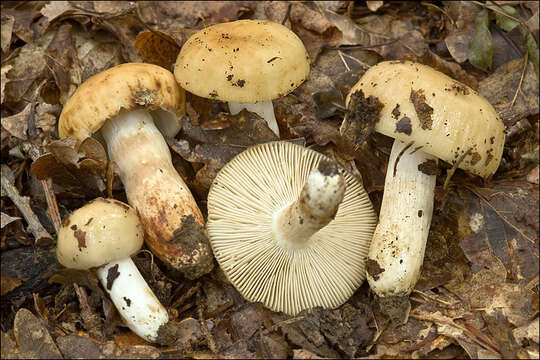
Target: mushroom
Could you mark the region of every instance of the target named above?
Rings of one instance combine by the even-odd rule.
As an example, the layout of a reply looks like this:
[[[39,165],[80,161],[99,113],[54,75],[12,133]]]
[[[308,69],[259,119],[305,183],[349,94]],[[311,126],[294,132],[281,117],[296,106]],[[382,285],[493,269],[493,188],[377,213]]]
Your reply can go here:
[[[208,197],[208,217],[207,226],[212,247],[217,260],[227,277],[242,295],[250,301],[261,302],[270,309],[294,315],[305,309],[315,307],[334,308],[345,302],[361,284],[365,278],[365,261],[369,245],[376,223],[376,216],[368,196],[359,180],[320,153],[285,141],[266,143],[249,148],[235,157],[220,170],[210,189]]]
[[[137,63],[129,63],[116,66],[91,77],[82,84],[65,104],[59,120],[59,137],[72,137],[80,142],[100,130],[106,141],[110,160],[117,164],[129,204],[135,208],[139,215],[144,228],[147,245],[159,258],[192,280],[210,271],[213,266],[213,259],[204,226],[204,219],[189,189],[172,164],[170,151],[160,131],[167,137],[173,137],[180,129],[180,118],[185,112],[185,92],[177,84],[172,73],[156,65]]]
[[[372,289],[388,306],[388,310],[402,308],[399,312],[408,314],[408,297],[419,277],[432,216],[437,165],[437,158],[487,179],[498,169],[502,154],[505,136],[503,123],[488,101],[472,89],[425,65],[406,61],[381,62],[370,68],[350,91],[346,100],[350,114],[363,119],[357,114],[368,109],[361,104],[378,101],[382,104],[375,126],[377,132],[395,138],[388,164],[383,198],[377,227],[372,240],[367,261],[367,279]],[[354,127],[354,116],[348,116],[340,129],[342,135]]]
[[[174,74],[179,84],[188,91],[198,96],[228,102],[230,113],[234,115],[240,112],[243,108],[256,113],[267,121],[269,127],[279,138],[279,129],[273,110],[272,100],[284,96],[292,91],[307,79],[310,66],[309,57],[301,39],[285,26],[267,20],[240,20],[214,25],[203,29],[191,36],[182,47],[175,65]]]
[[[130,257],[141,249],[143,242],[143,231],[136,212],[133,208],[117,200],[98,198],[74,211],[64,220],[58,233],[57,250],[58,261],[67,268],[87,270],[91,268],[97,268],[97,276],[110,296],[123,320],[131,330],[144,339],[151,342],[156,341],[160,327],[168,323],[168,313],[159,301],[147,284]]]

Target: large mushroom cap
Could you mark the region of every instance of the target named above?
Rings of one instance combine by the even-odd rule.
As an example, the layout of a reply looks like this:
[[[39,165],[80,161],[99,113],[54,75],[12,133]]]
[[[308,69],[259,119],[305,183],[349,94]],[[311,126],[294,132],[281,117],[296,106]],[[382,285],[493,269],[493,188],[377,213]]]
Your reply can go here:
[[[57,249],[57,257],[59,262],[66,267],[74,269],[87,269],[93,267],[98,267],[104,264],[131,256],[139,250],[143,244],[144,236],[137,214],[133,208],[117,200],[98,198],[71,213],[64,221],[58,234]]]
[[[267,143],[252,147],[241,153],[221,169],[212,185],[208,197],[208,219],[207,226],[212,247],[219,264],[232,283],[244,297],[250,301],[261,302],[272,310],[294,315],[304,309],[319,306],[327,308],[337,307],[346,301],[362,283],[365,277],[365,262],[370,242],[376,223],[376,217],[370,201],[361,183],[348,172],[343,173],[346,185],[344,197],[335,217],[329,224],[310,237],[305,247],[298,248],[279,246],[272,229],[274,214],[297,199],[311,171],[317,168],[321,160],[327,157],[315,151],[285,141]]]
[[[161,109],[172,113],[177,123],[161,126],[157,125],[166,136],[173,136],[180,128],[181,116],[185,114],[185,91],[179,87],[172,73],[161,67],[156,65],[140,63],[126,63],[111,68],[92,76],[79,86],[75,92],[65,104],[59,120],[59,134],[61,138],[68,137],[81,141],[98,131],[106,121],[118,115],[122,109],[129,110],[141,109],[156,110]]]
[[[505,135],[503,123],[493,107],[486,99],[467,86],[426,65],[405,61],[389,61],[380,63],[370,68],[350,91],[346,101],[348,105],[352,94],[362,90],[365,97],[374,96],[383,104],[379,120],[375,126],[375,130],[385,135],[407,142],[414,141],[414,147],[422,146],[421,150],[453,164],[470,149],[469,153],[458,167],[485,178],[493,174],[498,168],[503,151]]]
[[[174,71],[176,79],[183,88],[201,97],[233,102],[252,103],[271,100],[286,95],[300,85],[309,75],[309,57],[301,40],[285,26],[267,20],[239,20],[210,26],[191,36],[182,47],[177,59]]]

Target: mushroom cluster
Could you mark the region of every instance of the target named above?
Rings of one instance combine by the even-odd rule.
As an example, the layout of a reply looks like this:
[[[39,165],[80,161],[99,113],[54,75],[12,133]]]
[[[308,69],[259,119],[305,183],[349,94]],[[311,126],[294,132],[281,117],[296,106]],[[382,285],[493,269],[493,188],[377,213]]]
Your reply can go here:
[[[303,44],[296,34],[284,26],[268,20],[241,20],[210,26],[201,30],[190,37],[182,47],[175,65],[174,74],[181,87],[198,96],[228,102],[231,114],[235,115],[245,108],[249,111],[254,112],[266,120],[270,129],[279,136],[279,129],[273,110],[272,100],[284,96],[292,91],[305,81],[308,76],[310,67],[309,57]]]
[[[505,136],[503,123],[490,103],[474,90],[425,65],[406,61],[381,62],[370,68],[350,91],[347,98],[348,109],[350,113],[365,111],[364,101],[380,101],[374,130],[395,139],[389,159],[379,219],[371,244],[367,264],[367,279],[373,291],[389,304],[401,309],[401,313],[408,313],[404,307],[410,306],[407,298],[419,278],[432,216],[438,158],[452,165],[488,179],[498,168],[502,155]],[[352,125],[352,116],[344,120],[341,130],[343,135]]]
[[[293,315],[305,309],[315,307],[334,308],[345,302],[361,284],[365,278],[365,260],[376,222],[376,217],[370,201],[360,181],[325,156],[313,150],[284,141],[266,143],[249,148],[235,157],[220,170],[211,187],[208,197],[208,219],[207,226],[212,247],[217,260],[227,277],[242,295],[250,301],[261,302],[270,309]]]
[[[99,130],[106,140],[109,158],[118,166],[129,204],[134,207],[140,216],[143,226],[147,245],[159,258],[192,280],[210,271],[213,267],[213,259],[204,226],[204,219],[189,189],[172,164],[170,151],[161,133],[168,137],[174,136],[180,129],[180,118],[185,112],[185,92],[178,86],[172,73],[156,65],[137,63],[126,63],[108,69],[87,79],[65,104],[59,120],[59,137],[71,137],[81,142]]]

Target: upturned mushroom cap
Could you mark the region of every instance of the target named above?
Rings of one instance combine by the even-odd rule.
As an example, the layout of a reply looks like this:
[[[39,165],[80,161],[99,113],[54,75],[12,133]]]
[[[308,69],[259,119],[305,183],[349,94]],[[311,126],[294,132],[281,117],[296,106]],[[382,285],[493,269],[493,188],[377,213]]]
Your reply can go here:
[[[493,174],[499,166],[505,141],[504,124],[491,104],[474,90],[463,84],[428,66],[406,61],[390,61],[380,63],[370,68],[350,91],[346,101],[348,106],[352,94],[362,90],[365,97],[374,96],[383,104],[379,120],[375,125],[375,130],[385,135],[407,142],[414,141],[414,146],[451,164],[455,164],[463,154],[471,149],[469,154],[465,157],[458,167],[485,178]]]
[[[71,213],[64,221],[58,234],[57,249],[57,257],[59,262],[68,268],[77,269],[87,269],[100,266],[111,262],[131,256],[139,250],[143,244],[144,236],[137,214],[134,209],[122,202],[112,199],[98,198]]]
[[[286,95],[305,81],[309,73],[309,57],[301,40],[285,26],[267,20],[241,20],[210,26],[192,35],[182,47],[177,59],[174,71],[176,79],[183,88],[198,96],[225,101],[248,103],[271,100]]]
[[[157,124],[161,131],[167,136],[173,136],[179,131],[181,124],[180,117],[185,114],[185,91],[179,87],[172,73],[161,67],[156,65],[141,63],[125,63],[111,68],[92,76],[79,86],[75,92],[65,104],[59,119],[59,134],[61,138],[69,137],[81,141],[98,131],[107,120],[118,115],[122,109],[129,110],[142,109],[155,110],[160,109],[170,112],[176,123],[170,124]]]
[[[208,197],[208,219],[207,226],[210,240],[216,259],[231,282],[248,301],[261,302],[271,310],[294,314],[304,309],[319,306],[331,308],[341,305],[352,295],[365,279],[365,262],[372,235],[376,224],[376,217],[370,201],[361,183],[349,173],[343,170],[346,187],[345,193],[334,219],[308,239],[303,247],[280,246],[273,229],[273,216],[280,210],[297,200],[311,171],[317,168],[321,160],[327,157],[315,151],[284,141],[254,146],[239,154],[223,167],[212,184]]]

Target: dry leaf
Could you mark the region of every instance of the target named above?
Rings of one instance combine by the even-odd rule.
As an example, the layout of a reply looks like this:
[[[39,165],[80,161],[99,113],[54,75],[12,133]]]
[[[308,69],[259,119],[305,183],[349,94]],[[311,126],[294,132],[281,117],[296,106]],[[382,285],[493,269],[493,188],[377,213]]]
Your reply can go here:
[[[13,136],[17,137],[19,139],[23,140],[27,140],[28,120],[32,110],[32,104],[28,103],[24,109],[20,112],[14,115],[6,117],[3,117],[0,119],[2,127]]]
[[[9,48],[11,43],[12,35],[15,19],[12,15],[6,15],[2,14],[1,19],[1,48],[2,52],[6,52]]]
[[[482,95],[491,103],[500,115],[508,128],[516,122],[530,115],[536,115],[539,111],[539,81],[534,69],[533,65],[529,62],[522,81],[515,103],[511,106],[514,97],[519,86],[524,63],[522,59],[517,59],[509,62],[495,70],[491,75],[480,81],[478,91]]]
[[[475,24],[476,16],[480,10],[480,7],[468,1],[449,1],[444,3],[447,14],[445,18],[446,22],[446,29],[448,29],[448,34],[444,40],[449,51],[452,56],[458,63],[462,63],[468,60],[468,52],[469,44],[475,33]]]
[[[14,278],[10,276],[5,274],[2,272],[1,274],[0,295],[3,296],[8,293],[22,284],[22,282],[20,279]],[[2,213],[2,218],[4,217],[4,213]]]
[[[366,1],[366,4],[369,10],[373,12],[375,12],[384,5],[384,1]]]
[[[47,19],[49,23],[51,23],[61,16],[68,15],[78,11],[70,5],[69,1],[51,1],[40,10],[41,14]]]
[[[166,33],[161,31],[145,31],[138,34],[135,41],[135,46],[142,59],[146,62],[164,67],[166,69],[171,70],[173,65],[176,61],[180,48],[175,39]]]
[[[34,315],[28,310],[22,307],[16,314],[13,327],[14,334],[18,348],[23,358],[43,358],[47,359],[62,358],[61,354],[44,324]]]
[[[8,215],[3,212],[1,212],[1,223],[0,228],[3,228],[10,223],[14,221],[22,219],[19,217],[12,217]]]

